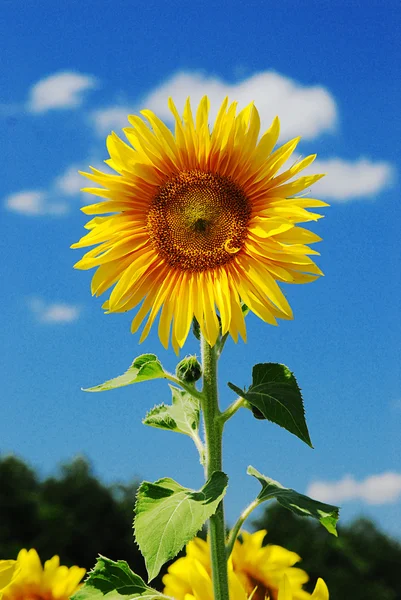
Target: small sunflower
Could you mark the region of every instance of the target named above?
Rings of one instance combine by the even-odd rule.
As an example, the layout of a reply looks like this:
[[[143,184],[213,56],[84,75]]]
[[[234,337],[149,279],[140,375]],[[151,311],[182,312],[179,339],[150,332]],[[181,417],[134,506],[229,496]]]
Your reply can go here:
[[[300,587],[308,580],[308,576],[303,570],[291,566],[301,559],[298,555],[279,546],[261,546],[266,531],[262,530],[252,534],[243,534],[243,542],[236,541],[233,552],[228,563],[228,572],[230,596],[231,600],[245,600],[250,597],[255,600],[328,600],[328,591],[324,582],[319,580],[312,596]],[[177,600],[213,600],[213,591],[211,577],[211,570],[208,543],[198,537],[186,545],[186,556],[177,560],[169,567],[168,572],[163,579],[165,594]]]
[[[294,600],[307,600],[311,595],[301,588],[310,578],[305,571],[293,566],[302,559],[299,555],[280,546],[270,544],[262,546],[267,530],[260,530],[252,534],[242,531],[242,543],[237,540],[234,546],[232,554],[233,567],[249,596],[256,588],[253,596],[254,600],[263,600],[267,597],[276,600],[278,591],[284,575],[288,578],[293,594]]]
[[[280,592],[286,600],[285,589],[291,590],[290,600],[320,600],[318,593],[322,583],[318,586],[312,596],[301,587],[309,578],[306,572],[293,566],[301,558],[296,554],[276,545],[261,546],[266,534],[266,530],[261,530],[253,534],[242,532],[243,541],[236,540],[228,565],[230,593],[233,589],[233,598],[240,600],[240,594],[244,599],[252,596],[252,600],[281,600]],[[200,538],[196,538],[186,545],[186,556],[177,560],[169,567],[168,572],[163,579],[165,594],[179,600],[188,600],[187,594],[194,596],[196,600],[213,600],[211,577],[210,553],[209,544]],[[201,582],[204,589],[203,593],[198,593],[201,588]],[[326,598],[322,595],[321,600]]]
[[[35,549],[22,549],[19,553],[16,561],[12,560],[6,560],[0,561],[0,600],[67,600],[78,589],[78,585],[85,573],[85,569],[74,566],[70,568],[60,565],[59,557],[55,556],[46,562],[43,568],[39,557]]]
[[[242,302],[261,319],[273,325],[277,324],[276,318],[292,319],[292,311],[277,282],[302,283],[314,281],[322,272],[308,255],[319,254],[306,245],[321,240],[317,235],[298,225],[322,217],[306,209],[327,206],[323,201],[297,195],[323,176],[316,175],[293,178],[314,161],[315,154],[299,160],[286,170],[280,171],[297,146],[299,137],[274,150],[279,134],[279,119],[275,118],[270,128],[259,139],[260,117],[253,103],[237,114],[237,103],[223,102],[212,129],[208,126],[209,100],[205,96],[200,103],[194,120],[188,98],[181,118],[171,99],[169,105],[175,120],[175,136],[151,110],[140,111],[146,121],[137,116],[127,117],[132,126],[123,130],[131,146],[112,133],[106,140],[110,158],[105,161],[117,174],[107,174],[91,167],[92,172],[82,174],[102,187],[83,188],[104,200],[81,209],[87,215],[97,215],[85,227],[90,230],[73,248],[94,247],[74,266],[79,269],[97,268],[92,280],[92,294],[98,296],[115,285],[103,307],[110,313],[128,311],[140,307],[132,323],[131,332],[136,332],[148,314],[140,341],[145,339],[159,312],[158,334],[162,343],[167,349],[170,337],[176,353],[185,342],[194,316],[199,323],[202,333],[211,346],[215,344],[221,327],[222,336],[228,333],[237,341],[239,334],[245,341],[246,333]]]

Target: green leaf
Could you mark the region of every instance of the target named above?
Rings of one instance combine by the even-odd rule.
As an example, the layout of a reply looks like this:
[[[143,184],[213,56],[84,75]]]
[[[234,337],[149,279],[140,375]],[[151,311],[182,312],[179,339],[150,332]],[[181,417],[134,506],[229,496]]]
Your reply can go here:
[[[198,430],[200,413],[199,401],[195,398],[185,391],[170,385],[172,396],[172,405],[162,404],[151,409],[147,414],[142,423],[154,427],[174,431],[191,436]]]
[[[294,375],[285,365],[273,363],[263,363],[254,365],[252,373],[252,383],[248,390],[243,390],[232,383],[228,383],[229,387],[241,397],[248,401],[250,408],[257,418],[265,418],[277,424],[295,435],[311,447],[312,445],[306,423],[301,392]]]
[[[97,392],[106,391],[126,386],[132,384],[153,379],[164,378],[166,374],[161,364],[156,355],[152,354],[144,354],[134,359],[134,360],[130,367],[124,374],[96,386],[84,389],[83,391],[92,392]]]
[[[150,581],[156,577],[164,563],[175,556],[187,542],[191,540],[215,511],[225,493],[228,481],[227,475],[216,470],[201,489],[197,491],[185,488],[170,478],[163,478],[154,483],[142,482],[138,492],[135,510],[136,514],[134,522],[135,536],[140,549],[145,559],[146,566]]]
[[[299,493],[292,489],[283,487],[280,483],[260,473],[250,465],[247,470],[248,474],[253,476],[258,479],[262,486],[262,490],[256,498],[261,502],[275,498],[281,505],[299,516],[306,516],[315,518],[332,534],[337,536],[336,526],[339,516],[339,508],[335,506],[327,504],[314,500],[307,496]]]
[[[122,560],[116,562],[103,556],[99,556],[94,568],[88,575],[83,585],[71,598],[71,600],[98,600],[105,598],[108,600],[131,600],[140,598],[144,600],[164,600],[168,598],[162,594],[146,585],[144,581],[130,569],[127,563]]]

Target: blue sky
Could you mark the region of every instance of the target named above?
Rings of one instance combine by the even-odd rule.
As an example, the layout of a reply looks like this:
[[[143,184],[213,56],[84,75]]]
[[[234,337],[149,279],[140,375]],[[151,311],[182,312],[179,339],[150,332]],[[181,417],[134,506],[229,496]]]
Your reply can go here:
[[[164,383],[151,383],[99,395],[85,394],[79,390],[121,373],[139,353],[156,352],[167,369],[173,370],[177,359],[172,352],[163,350],[154,332],[142,345],[129,333],[130,314],[103,316],[100,301],[89,297],[90,273],[71,269],[79,254],[68,247],[84,233],[82,182],[75,171],[106,159],[105,140],[108,131],[126,126],[126,114],[150,106],[166,119],[166,98],[170,93],[181,106],[184,96],[208,93],[215,108],[225,93],[243,105],[254,99],[266,128],[276,113],[282,118],[282,141],[302,133],[300,154],[318,153],[318,169],[329,173],[313,192],[333,205],[313,229],[323,237],[318,263],[326,275],[314,284],[285,288],[296,318],[275,328],[248,317],[248,345],[228,343],[220,365],[221,401],[225,407],[234,397],[225,384],[229,380],[241,386],[249,384],[254,362],[284,362],[295,372],[303,391],[314,451],[283,430],[240,411],[226,429],[225,468],[230,478],[226,512],[231,523],[259,488],[245,473],[247,464],[291,487],[342,505],[343,522],[359,514],[371,516],[388,532],[401,537],[401,428],[400,307],[401,289],[399,241],[400,206],[398,186],[401,144],[399,58],[396,26],[401,16],[399,3],[288,2],[159,3],[48,1],[3,2],[0,41],[2,55],[0,121],[3,156],[0,166],[3,361],[2,372],[3,409],[0,424],[0,452],[18,454],[46,475],[79,453],[91,458],[96,473],[108,482],[171,476],[190,488],[202,485],[202,471],[189,439],[144,427],[140,421],[150,407],[169,398]],[[189,341],[182,354],[198,351],[194,341]]]

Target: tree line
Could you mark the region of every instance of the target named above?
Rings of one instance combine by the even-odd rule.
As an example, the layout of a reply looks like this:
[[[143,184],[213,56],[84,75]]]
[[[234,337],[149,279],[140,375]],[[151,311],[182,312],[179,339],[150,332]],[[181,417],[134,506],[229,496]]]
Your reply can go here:
[[[127,485],[106,485],[94,476],[89,462],[83,458],[78,458],[60,468],[57,476],[40,479],[34,471],[17,457],[7,456],[0,459],[0,558],[15,558],[20,548],[36,548],[43,561],[58,553],[63,564],[92,568],[99,553],[115,560],[125,559],[134,571],[146,579],[146,572],[142,558],[132,536],[133,509],[138,482]],[[384,533],[370,520],[361,518],[339,528],[339,537],[335,538],[311,520],[297,517],[276,504],[271,504],[248,529],[268,529],[267,542],[281,545],[303,557],[300,566],[308,572],[311,578],[308,591],[312,590],[317,578],[322,576],[328,584],[331,600],[401,600],[401,544]],[[164,570],[152,585],[161,589]]]

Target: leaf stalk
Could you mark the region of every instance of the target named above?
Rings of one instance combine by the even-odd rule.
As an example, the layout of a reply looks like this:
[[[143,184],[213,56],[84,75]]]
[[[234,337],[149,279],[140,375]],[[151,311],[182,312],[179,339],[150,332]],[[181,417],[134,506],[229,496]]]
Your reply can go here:
[[[253,510],[259,506],[260,502],[257,497],[253,502],[248,505],[241,514],[234,526],[231,530],[228,539],[226,547],[226,555],[228,560],[230,556],[234,546],[235,541],[239,534],[241,528],[243,524]]]

